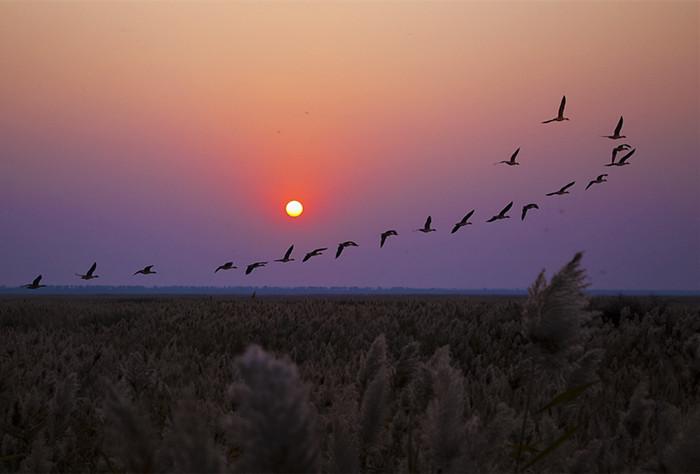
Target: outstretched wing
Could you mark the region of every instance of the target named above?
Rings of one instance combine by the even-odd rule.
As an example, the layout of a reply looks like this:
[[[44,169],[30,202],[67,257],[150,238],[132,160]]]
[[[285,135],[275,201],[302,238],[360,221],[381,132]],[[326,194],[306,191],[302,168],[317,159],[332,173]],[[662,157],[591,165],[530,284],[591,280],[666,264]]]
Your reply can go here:
[[[380,243],[380,248],[383,247],[384,244],[389,234],[387,233],[383,233],[381,234]]]
[[[585,190],[588,190],[592,185],[596,183],[596,182],[594,179],[592,182],[591,180],[587,186],[586,186]]]
[[[565,107],[566,103],[566,96],[563,96],[559,107],[558,113],[558,117],[563,117]]]
[[[255,267],[255,264],[251,264],[246,267],[245,275],[246,273],[246,275],[250,274]]]
[[[575,181],[569,183],[563,187],[562,187],[560,191],[562,191],[562,192],[573,186],[575,183]]]
[[[344,248],[344,246],[343,244],[339,244],[337,250],[335,257],[336,258],[337,258],[341,255]]]
[[[519,148],[511,155],[510,162],[514,163],[518,154],[520,150],[520,148]]]
[[[597,179],[598,180],[602,180],[603,178],[608,176],[608,174],[602,174],[598,176]]]
[[[554,119],[550,119],[542,122],[540,123],[545,124],[552,122],[556,120],[556,118],[552,118]]]
[[[451,231],[451,233],[455,233],[461,226],[460,227],[460,223],[458,223],[454,225]]]
[[[497,220],[497,216],[494,216],[492,217],[486,221],[487,223],[492,222],[496,220]]]
[[[526,215],[529,208],[528,206],[523,206],[521,216],[521,220],[524,220]]]
[[[424,225],[424,229],[429,229],[431,224],[432,220],[431,216],[428,216],[426,220]]]
[[[499,214],[499,216],[505,216],[506,213],[511,209],[513,205],[513,201],[511,201],[508,205],[503,208]]]
[[[42,278],[42,275],[38,275],[33,281],[32,286],[38,286]]]
[[[294,246],[295,245],[291,245],[286,252],[284,256],[285,261],[286,260],[289,259],[290,256],[293,250]]]
[[[87,273],[87,276],[92,276],[94,272],[96,269],[96,262],[94,262],[90,268]]]
[[[619,160],[619,164],[623,164],[635,153],[636,149],[637,148],[633,149],[624,156]]]
[[[621,116],[618,122],[614,131],[614,135],[617,136],[620,134],[623,124],[623,116]]]

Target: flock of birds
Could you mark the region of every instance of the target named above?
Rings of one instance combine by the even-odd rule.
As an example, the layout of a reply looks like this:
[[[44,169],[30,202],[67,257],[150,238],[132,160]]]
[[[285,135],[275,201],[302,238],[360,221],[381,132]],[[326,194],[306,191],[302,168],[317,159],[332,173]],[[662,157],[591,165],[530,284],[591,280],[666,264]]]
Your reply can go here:
[[[616,166],[621,167],[630,164],[629,160],[634,154],[636,149],[627,144],[622,144],[613,148],[611,162],[604,165],[608,167]],[[567,96],[563,96],[556,117],[542,122],[544,124],[571,120],[564,116]],[[487,223],[510,218],[508,214],[512,208],[514,203],[511,201],[497,214],[488,219]],[[621,116],[612,134],[602,136],[616,141],[627,137],[621,134],[623,125],[623,117]],[[475,211],[471,210],[458,222],[452,227],[451,234],[455,233],[464,226],[471,225],[470,219]],[[88,281],[100,277],[94,273],[98,265],[95,261],[85,274],[76,274],[80,279]],[[555,191],[546,194],[545,196],[558,196],[570,194],[569,190],[577,183],[572,181]],[[396,230],[390,229],[380,233],[379,248],[383,248],[389,237],[399,235]],[[355,241],[345,241],[338,244],[335,256],[337,260],[346,248],[359,246]],[[311,258],[322,255],[329,248],[323,247],[314,249],[304,255],[302,262],[306,262]],[[265,261],[257,261],[245,266],[245,275],[251,274],[255,269],[266,266],[269,262]],[[521,148],[517,148],[508,160],[500,161],[499,163],[514,167],[521,164],[516,160]],[[437,231],[432,226],[432,217],[428,216],[423,226],[415,230],[424,233],[429,233]],[[287,250],[282,258],[274,260],[275,262],[286,263],[296,261],[291,256],[295,245],[291,245]],[[40,283],[43,275],[39,275],[31,283],[22,286],[28,289],[37,289],[47,286]],[[230,260],[217,267],[213,272],[226,271],[239,268]],[[529,211],[540,208],[536,203],[528,203],[522,207],[521,220],[524,220]],[[606,183],[607,174],[601,174],[589,182],[585,189],[587,190],[595,184]],[[133,275],[150,275],[158,273],[153,270],[154,265],[149,265],[137,271]],[[617,156],[622,152],[626,152],[618,161]]]

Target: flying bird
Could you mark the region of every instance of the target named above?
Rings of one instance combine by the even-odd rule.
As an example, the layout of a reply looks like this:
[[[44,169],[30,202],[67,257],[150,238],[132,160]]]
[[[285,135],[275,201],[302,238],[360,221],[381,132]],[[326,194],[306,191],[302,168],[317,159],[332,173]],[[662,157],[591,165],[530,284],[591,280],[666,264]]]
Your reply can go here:
[[[303,259],[302,262],[304,262],[308,261],[311,257],[318,256],[323,254],[323,251],[327,250],[327,248],[318,248],[306,254]]]
[[[86,274],[76,274],[76,277],[77,276],[84,280],[89,280],[100,277],[98,276],[100,275],[95,275],[94,273],[96,269],[96,262],[94,262]]]
[[[621,158],[618,162],[614,162],[604,165],[608,167],[611,166],[622,166],[629,165],[630,163],[626,161],[635,153],[636,149],[637,148],[635,148],[631,150]]]
[[[285,253],[283,258],[275,260],[277,262],[288,263],[286,262],[294,261],[294,259],[290,257],[295,245],[291,245],[287,250]]]
[[[611,163],[614,163],[618,153],[622,151],[628,150],[632,147],[628,144],[621,144],[614,148],[613,147],[612,154]]]
[[[396,236],[399,234],[394,230],[387,230],[381,234],[380,247],[381,249],[385,243],[386,239],[390,236]]]
[[[614,131],[613,135],[604,136],[602,136],[607,138],[614,139],[626,138],[626,136],[622,135],[620,135],[622,129],[623,123],[623,116],[621,116],[618,122]]]
[[[538,205],[534,203],[532,203],[525,205],[522,209],[521,219],[523,222],[525,218],[527,213],[530,209],[539,209]]]
[[[251,272],[257,268],[265,266],[268,262],[262,261],[258,262],[255,262],[247,266],[245,272],[246,275],[250,274]]]
[[[472,210],[466,214],[462,219],[461,221],[457,222],[454,226],[451,231],[451,233],[455,233],[456,232],[462,227],[467,225],[471,225],[472,223],[468,221],[474,213],[476,211]]]
[[[221,265],[216,268],[215,273],[216,273],[221,270],[229,270],[238,268],[238,267],[233,265],[233,262],[228,261],[222,265]]]
[[[134,275],[141,274],[146,275],[158,273],[154,271],[153,272],[152,267],[155,265],[149,265],[138,271],[133,274]]]
[[[339,243],[337,248],[337,252],[336,253],[335,258],[338,258],[342,253],[345,248],[351,246],[358,247],[358,244],[353,241],[344,241],[346,242]]]
[[[564,116],[564,111],[566,103],[566,96],[563,96],[560,104],[557,117],[544,121],[541,123],[546,124],[555,121],[561,122],[559,121],[569,120],[569,118],[565,117]]]
[[[609,175],[607,174],[601,174],[595,179],[590,181],[584,190],[588,190],[593,184],[600,184],[608,181],[605,178]]]
[[[547,196],[562,195],[566,194],[570,194],[568,190],[568,188],[572,187],[575,183],[575,181],[569,183],[561,188],[557,191],[545,194]]]
[[[492,222],[498,220],[509,218],[511,217],[507,215],[508,211],[512,208],[513,204],[512,200],[511,202],[502,209],[499,214],[496,215],[492,217],[488,220],[485,222]]]
[[[42,280],[42,275],[39,275],[34,279],[32,283],[24,285],[23,284],[23,288],[32,289],[36,289],[41,288],[46,286],[47,285],[40,284],[41,278]]]
[[[519,148],[515,150],[515,152],[511,155],[510,160],[508,160],[500,161],[499,164],[506,164],[510,166],[518,165],[521,164],[516,161],[516,158],[520,150],[520,148]]]
[[[431,216],[428,216],[423,227],[424,228],[417,229],[415,230],[425,233],[433,232],[437,230],[435,229],[430,227],[431,225],[432,220]]]

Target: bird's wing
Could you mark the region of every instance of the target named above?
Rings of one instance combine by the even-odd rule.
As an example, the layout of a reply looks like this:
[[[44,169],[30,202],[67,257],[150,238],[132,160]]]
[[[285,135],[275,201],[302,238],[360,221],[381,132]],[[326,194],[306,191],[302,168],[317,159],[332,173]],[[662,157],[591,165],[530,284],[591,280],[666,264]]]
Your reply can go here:
[[[309,253],[305,254],[305,255],[302,261],[302,262],[306,262],[310,257],[311,259],[312,253]]]
[[[451,233],[455,233],[460,227],[460,224],[458,223],[454,225],[451,231]]]
[[[518,154],[520,150],[520,148],[517,148],[515,152],[511,155],[510,162],[512,162],[514,163]]]
[[[521,220],[525,220],[524,219],[529,208],[528,206],[523,206],[521,216]]]
[[[295,245],[291,245],[286,252],[284,256],[284,258],[285,260],[289,258],[293,250],[294,246]]]
[[[487,222],[492,222],[496,220],[497,220],[497,216],[494,216],[492,217],[485,222],[489,223]]]
[[[153,266],[154,265],[150,265],[145,267],[144,266],[144,271],[149,272],[147,271],[151,271],[151,270]]]
[[[558,114],[559,117],[563,117],[565,107],[566,103],[566,96],[563,96],[561,101],[559,109]]]
[[[471,210],[471,211],[467,213],[464,219],[463,219],[465,222],[469,220],[469,219],[474,214],[475,210]]]
[[[552,196],[558,193],[556,192],[551,192],[549,193],[548,193],[544,196]]]
[[[500,216],[504,216],[512,207],[513,206],[513,202],[511,201],[508,205],[503,208],[499,214]]]
[[[620,150],[620,147],[614,147],[612,151],[612,157],[611,164],[614,163],[615,163],[615,159]]]
[[[245,273],[246,275],[250,274],[255,267],[254,264],[251,264],[246,267],[246,269]]]
[[[383,247],[383,246],[388,235],[387,233],[382,233],[380,239],[380,248]]]
[[[601,179],[608,176],[608,174],[607,174],[602,174],[598,176],[597,179],[598,180],[603,180]]]
[[[620,134],[623,124],[623,117],[621,116],[618,122],[614,131],[614,135],[617,136]]]
[[[625,155],[619,160],[619,164],[623,164],[624,163],[635,153],[636,149],[637,148],[633,149]]]
[[[88,271],[87,275],[90,276],[93,274],[96,269],[96,262],[94,262]]]
[[[39,275],[34,279],[32,284],[33,286],[37,286],[40,282],[42,278],[42,275]]]
[[[575,181],[569,183],[563,187],[562,187],[560,191],[564,191],[571,187],[575,184]]]
[[[556,120],[554,117],[553,119],[551,119],[544,121],[541,122],[542,124],[546,124],[552,122]]]
[[[216,273],[222,269],[223,269],[223,265],[220,266],[219,266],[215,269],[215,273]]]
[[[336,258],[338,258],[341,254],[344,248],[344,246],[343,244],[339,244],[337,250],[335,257]]]
[[[591,180],[587,186],[586,186],[585,190],[587,190],[594,184],[595,184],[596,181],[594,179],[592,182]]]
[[[432,220],[431,216],[428,216],[425,222],[424,229],[429,229],[431,224]]]

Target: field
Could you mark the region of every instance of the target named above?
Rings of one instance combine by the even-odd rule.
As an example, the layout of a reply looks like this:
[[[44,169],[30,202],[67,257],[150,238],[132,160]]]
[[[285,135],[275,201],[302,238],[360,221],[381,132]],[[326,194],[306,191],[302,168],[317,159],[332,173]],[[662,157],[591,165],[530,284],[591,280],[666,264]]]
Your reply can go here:
[[[156,298],[6,298],[0,301],[0,472],[573,472],[692,472],[700,469],[697,445],[700,433],[700,304],[695,300],[640,298],[586,298],[581,292],[582,273],[575,259],[548,283],[538,279],[527,298],[422,297]]]

